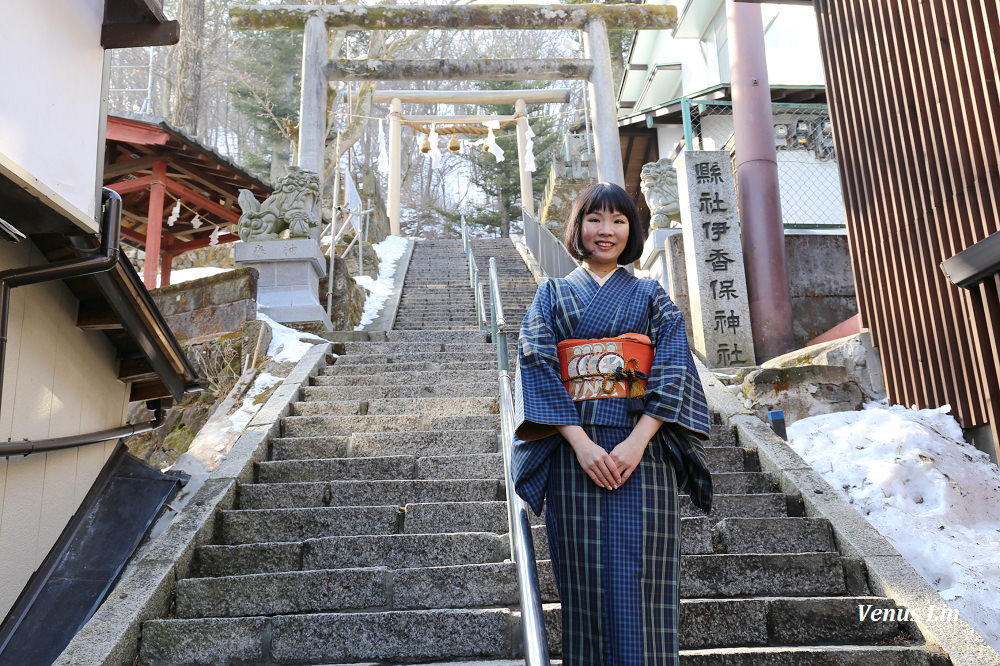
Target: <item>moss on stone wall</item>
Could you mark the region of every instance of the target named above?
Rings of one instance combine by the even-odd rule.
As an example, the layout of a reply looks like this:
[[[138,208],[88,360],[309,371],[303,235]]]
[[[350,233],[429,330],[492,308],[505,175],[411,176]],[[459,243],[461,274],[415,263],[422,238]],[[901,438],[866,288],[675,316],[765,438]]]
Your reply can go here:
[[[301,30],[310,16],[323,16],[329,29],[390,30],[473,29],[581,29],[588,20],[601,19],[612,29],[671,29],[676,26],[677,8],[670,5],[615,5],[593,4],[567,5],[515,5],[498,3],[478,5],[447,5],[412,7],[374,6],[346,6],[326,5],[322,7],[237,7],[230,9],[230,28],[237,30]]]

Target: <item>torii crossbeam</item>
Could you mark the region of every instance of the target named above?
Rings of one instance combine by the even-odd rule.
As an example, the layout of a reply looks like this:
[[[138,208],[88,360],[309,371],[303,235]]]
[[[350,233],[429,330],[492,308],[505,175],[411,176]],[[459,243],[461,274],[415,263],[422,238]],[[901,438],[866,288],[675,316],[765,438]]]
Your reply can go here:
[[[674,29],[678,10],[670,5],[605,5],[601,4],[549,5],[486,4],[482,5],[417,5],[377,6],[345,5],[286,5],[243,6],[230,9],[231,27],[238,30],[304,30],[301,109],[298,166],[322,173],[326,118],[326,97],[329,80],[440,80],[444,79],[509,80],[587,78],[595,139],[595,158],[599,179],[625,186],[619,140],[607,29]],[[583,29],[584,59],[391,61],[377,60],[327,60],[328,33],[330,29],[367,30],[462,30],[479,29],[524,30]],[[375,101],[393,101],[393,115],[398,118],[403,97],[378,94]],[[393,234],[399,234],[398,196],[395,214],[390,204],[390,221]],[[522,177],[522,199],[527,194],[526,207],[531,210],[530,181],[526,191]],[[532,103],[525,90],[524,94],[506,102]],[[390,171],[390,191],[401,176]],[[439,98],[419,102],[462,103]],[[424,91],[423,95],[441,95]]]

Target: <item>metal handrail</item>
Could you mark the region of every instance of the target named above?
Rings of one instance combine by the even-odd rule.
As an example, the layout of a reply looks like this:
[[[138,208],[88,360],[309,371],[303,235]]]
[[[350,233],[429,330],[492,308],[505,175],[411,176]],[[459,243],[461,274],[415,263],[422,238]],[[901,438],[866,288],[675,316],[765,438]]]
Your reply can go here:
[[[461,227],[463,246],[469,267],[470,285],[474,292],[476,316],[478,325],[481,331],[489,332],[489,320],[486,313],[485,307],[485,303],[480,282],[480,272],[472,250],[471,239],[469,238],[464,215],[461,219]]]
[[[556,238],[548,228],[541,224],[532,216],[523,212],[524,236],[528,249],[547,277],[564,277],[577,268],[579,263],[567,250],[564,244]]]
[[[489,260],[490,317],[491,335],[497,348],[502,455],[504,465],[512,559],[516,566],[519,585],[519,595],[522,623],[525,663],[529,666],[546,666],[550,664],[546,632],[542,610],[537,571],[527,504],[516,494],[511,469],[511,458],[515,428],[512,383],[510,375],[505,321],[499,289],[495,257]]]

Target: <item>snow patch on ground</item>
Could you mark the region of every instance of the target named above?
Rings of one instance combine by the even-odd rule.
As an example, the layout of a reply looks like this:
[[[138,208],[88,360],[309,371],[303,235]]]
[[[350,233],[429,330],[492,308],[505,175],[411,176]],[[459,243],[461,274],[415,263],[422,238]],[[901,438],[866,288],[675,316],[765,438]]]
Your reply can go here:
[[[327,341],[315,335],[288,327],[278,323],[259,310],[256,319],[266,322],[271,329],[272,337],[267,353],[275,362],[298,362],[313,345],[309,340],[322,343]]]
[[[256,378],[253,384],[244,394],[242,404],[229,417],[231,431],[242,432],[251,420],[262,407],[264,402],[256,403],[256,397],[282,382],[282,378],[262,371]]]
[[[372,246],[380,259],[378,279],[374,279],[369,276],[355,276],[355,280],[366,292],[365,303],[360,324],[356,326],[354,330],[362,330],[376,319],[393,290],[397,264],[411,241],[399,236],[388,236],[386,239]]]
[[[171,271],[170,278],[170,284],[173,285],[189,281],[208,277],[233,270],[232,268],[223,268],[208,266],[203,267],[196,267]],[[161,275],[157,275],[157,286],[160,286]]]
[[[989,456],[963,440],[960,425],[949,415],[950,406],[920,410],[869,402],[863,411],[844,412],[801,419],[788,427],[789,444],[839,492],[888,540],[967,622],[975,628],[994,649],[1000,650],[1000,491],[1000,472]]]

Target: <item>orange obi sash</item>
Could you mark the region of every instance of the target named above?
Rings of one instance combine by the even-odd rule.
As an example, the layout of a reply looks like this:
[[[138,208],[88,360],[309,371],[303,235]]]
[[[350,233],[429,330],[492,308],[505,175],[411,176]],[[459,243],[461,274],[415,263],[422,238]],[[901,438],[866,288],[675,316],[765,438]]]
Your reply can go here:
[[[645,334],[627,333],[618,337],[598,339],[569,339],[558,343],[557,350],[560,363],[561,380],[574,401],[604,398],[640,398],[644,396],[646,384],[651,368],[654,352],[650,339]]]

